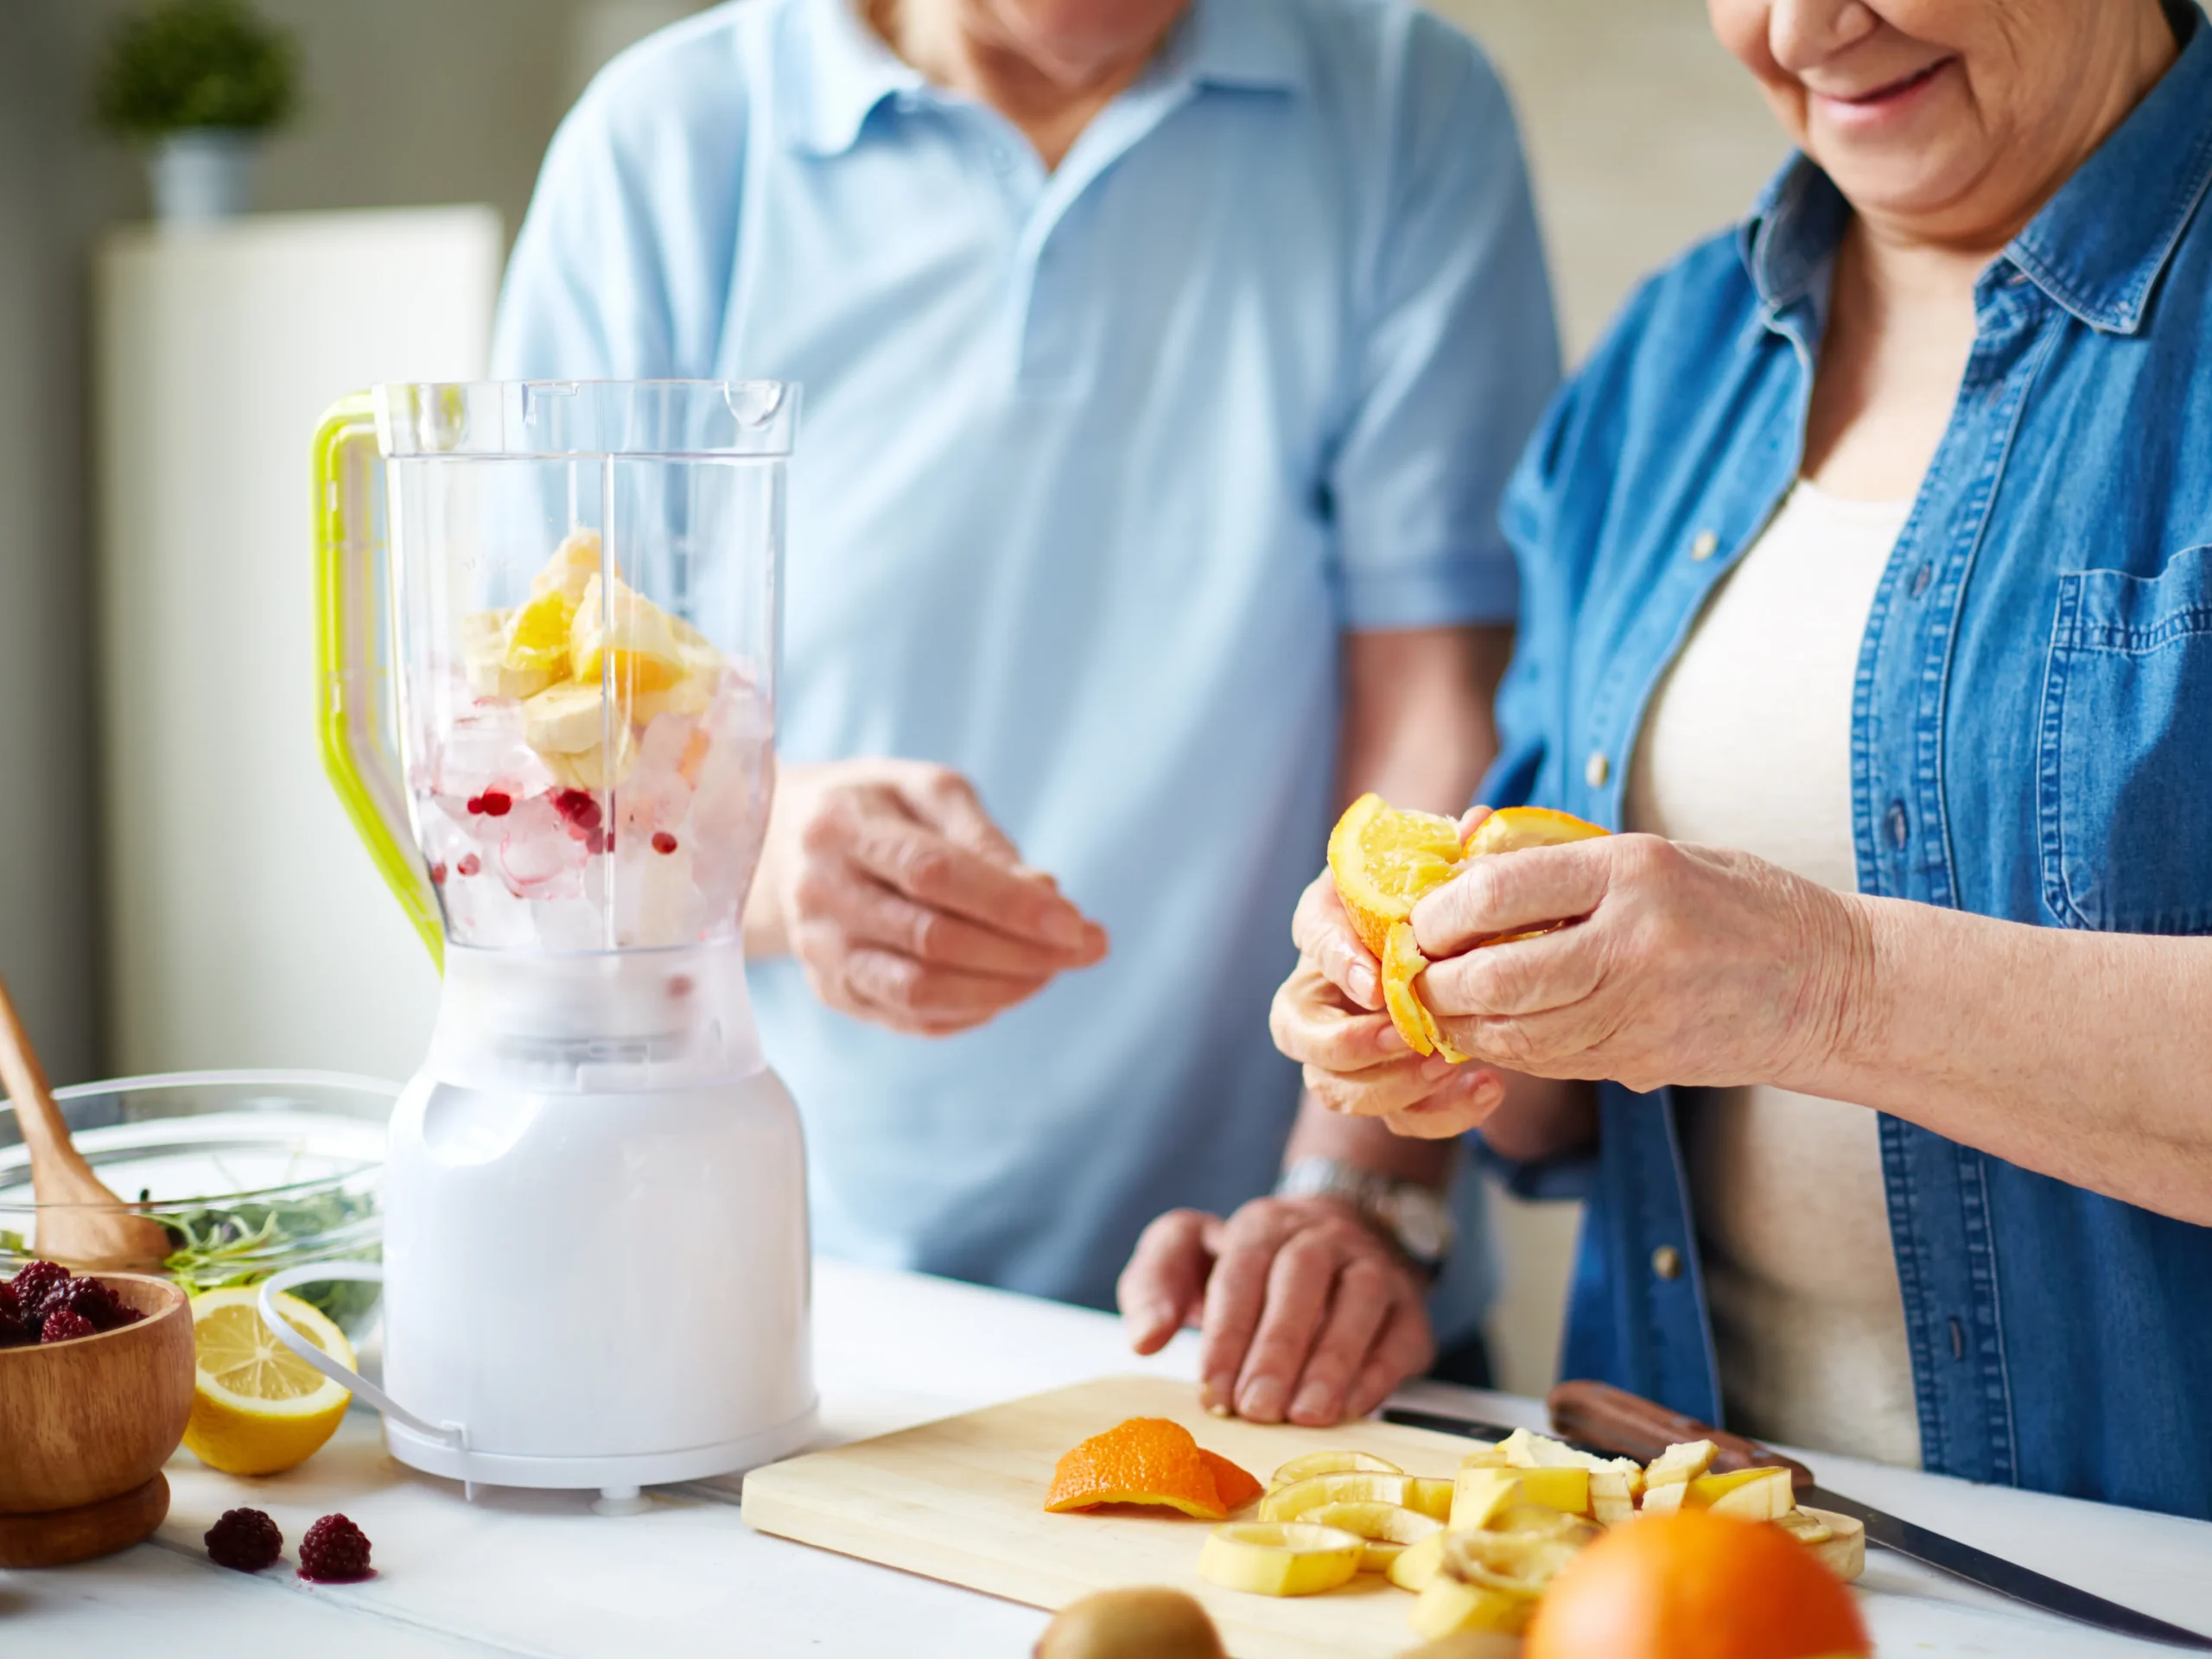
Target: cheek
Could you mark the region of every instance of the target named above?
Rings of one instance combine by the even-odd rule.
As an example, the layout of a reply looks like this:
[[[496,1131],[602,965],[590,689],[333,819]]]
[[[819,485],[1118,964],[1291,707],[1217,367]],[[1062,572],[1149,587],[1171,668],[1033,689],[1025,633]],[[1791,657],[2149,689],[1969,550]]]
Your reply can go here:
[[[1714,35],[1722,47],[1762,79],[1772,69],[1766,44],[1772,0],[1707,0],[1708,20]]]
[[[1804,135],[1804,97],[1801,85],[1775,62],[1769,48],[1769,30],[1775,0],[1707,0],[1711,27],[1718,42],[1752,75],[1777,118],[1793,139],[1802,143]]]

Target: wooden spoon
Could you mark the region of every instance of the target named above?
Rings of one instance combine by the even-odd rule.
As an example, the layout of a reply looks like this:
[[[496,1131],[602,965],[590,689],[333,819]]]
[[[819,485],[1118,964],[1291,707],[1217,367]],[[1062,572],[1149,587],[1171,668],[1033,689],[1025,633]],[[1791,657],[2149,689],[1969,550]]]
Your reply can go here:
[[[157,1221],[132,1212],[100,1181],[74,1145],[3,982],[0,980],[0,1083],[12,1103],[23,1142],[29,1151],[34,1200],[39,1208],[36,1247],[41,1256],[80,1269],[157,1272],[171,1248],[167,1231]]]

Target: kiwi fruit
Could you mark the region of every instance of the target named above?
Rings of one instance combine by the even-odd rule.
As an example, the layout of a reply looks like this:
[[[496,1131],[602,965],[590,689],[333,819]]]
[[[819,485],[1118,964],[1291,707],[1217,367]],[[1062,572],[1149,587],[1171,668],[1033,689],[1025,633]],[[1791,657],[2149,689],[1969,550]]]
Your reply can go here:
[[[1059,1611],[1033,1648],[1034,1659],[1227,1659],[1217,1632],[1201,1605],[1187,1593],[1163,1587],[1135,1587],[1102,1592],[1073,1603]]]

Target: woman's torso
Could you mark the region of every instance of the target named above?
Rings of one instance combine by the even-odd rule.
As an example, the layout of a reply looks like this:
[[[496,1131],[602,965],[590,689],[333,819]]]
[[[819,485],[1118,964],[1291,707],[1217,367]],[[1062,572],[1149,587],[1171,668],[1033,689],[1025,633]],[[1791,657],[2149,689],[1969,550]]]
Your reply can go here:
[[[1852,671],[1849,825],[1859,889],[2043,925],[2212,934],[2212,33],[2200,24],[2170,75],[1993,267],[1975,293],[1979,333],[1950,425],[1872,596]],[[1757,537],[1795,479],[1828,258],[1847,211],[1823,176],[1796,163],[1743,233],[1698,249],[1641,293],[1535,440],[1506,512],[1527,575],[1522,650],[1500,703],[1506,747],[1489,798],[1532,799],[1618,825],[1630,767],[1654,694],[1716,584]],[[2212,1335],[2199,1306],[2212,1271],[2212,1234],[2026,1172],[1887,1116],[1878,1133],[1924,1460],[1941,1471],[2212,1516]],[[1672,1104],[1608,1087],[1566,1363],[1700,1413],[1720,1404]]]
[[[1732,1426],[1766,1439],[1914,1466],[1920,1461],[1910,1349],[1889,1230],[1877,1116],[1864,1108],[1759,1085],[1686,1092],[1677,1109],[1726,1411]],[[1654,699],[1630,768],[1624,826],[1681,841],[1740,848],[1831,888],[1856,888],[1851,823],[1851,712],[1855,661],[1867,613],[1910,505],[1847,501],[1801,480],[1758,541],[1714,593]]]

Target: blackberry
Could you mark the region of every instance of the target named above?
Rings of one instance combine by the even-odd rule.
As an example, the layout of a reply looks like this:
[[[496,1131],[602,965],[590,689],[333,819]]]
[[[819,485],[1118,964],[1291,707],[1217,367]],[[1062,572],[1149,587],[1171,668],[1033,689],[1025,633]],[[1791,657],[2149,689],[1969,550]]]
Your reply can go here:
[[[246,1573],[258,1572],[276,1563],[281,1555],[283,1536],[274,1520],[263,1511],[242,1508],[226,1511],[203,1536],[210,1560],[218,1566]]]
[[[48,1313],[64,1308],[82,1317],[98,1331],[105,1332],[125,1323],[125,1311],[111,1286],[97,1278],[81,1277],[69,1281],[49,1297]]]
[[[23,1319],[21,1304],[11,1286],[0,1282],[0,1348],[20,1344],[35,1339],[35,1333]]]
[[[40,1341],[43,1344],[58,1343],[97,1334],[98,1329],[88,1319],[65,1307],[47,1315],[41,1328]]]
[[[347,1582],[371,1577],[371,1541],[349,1518],[340,1513],[317,1519],[308,1529],[299,1548],[299,1577],[325,1582]]]
[[[48,1310],[48,1298],[55,1290],[67,1284],[72,1277],[67,1268],[51,1262],[34,1261],[20,1270],[12,1282],[12,1287],[22,1306],[22,1316],[41,1319]]]

